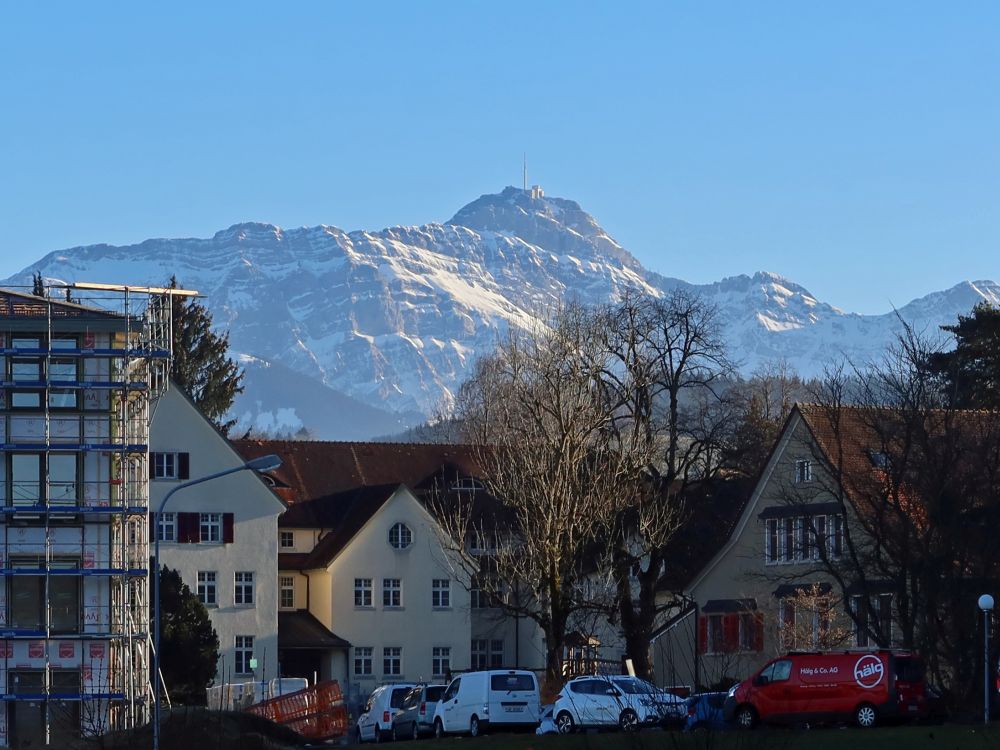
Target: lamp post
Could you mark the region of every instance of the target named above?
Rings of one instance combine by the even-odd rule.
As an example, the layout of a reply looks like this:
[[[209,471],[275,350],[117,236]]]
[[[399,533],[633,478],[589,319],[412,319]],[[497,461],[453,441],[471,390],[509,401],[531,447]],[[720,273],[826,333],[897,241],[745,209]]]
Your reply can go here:
[[[153,527],[155,536],[154,545],[154,643],[153,666],[154,699],[153,708],[153,750],[159,750],[160,730],[160,622],[161,618],[160,605],[160,521],[166,504],[175,493],[181,490],[226,476],[247,470],[258,471],[270,471],[279,467],[283,461],[277,455],[269,454],[246,462],[238,466],[179,484],[171,489],[163,498],[154,515]]]
[[[989,633],[990,614],[994,607],[994,598],[988,594],[984,594],[978,598],[978,606],[983,611],[984,619],[984,650],[983,654],[984,672],[984,725],[989,725],[990,685]]]

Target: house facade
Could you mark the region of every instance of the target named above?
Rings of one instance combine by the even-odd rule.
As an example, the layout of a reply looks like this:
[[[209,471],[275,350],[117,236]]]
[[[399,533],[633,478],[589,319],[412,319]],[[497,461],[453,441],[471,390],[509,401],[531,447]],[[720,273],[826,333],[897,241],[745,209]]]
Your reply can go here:
[[[797,649],[868,648],[875,645],[867,628],[848,615],[848,606],[882,619],[882,632],[892,633],[893,602],[890,588],[868,592],[872,607],[864,607],[849,586],[840,585],[833,574],[847,554],[848,530],[856,541],[862,538],[839,472],[848,471],[854,479],[878,475],[878,454],[865,445],[856,424],[842,451],[831,450],[829,416],[817,407],[798,406],[791,412],[762,472],[723,544],[677,593],[668,594],[678,612],[653,638],[652,649],[657,674],[668,683],[704,687],[720,686],[742,679],[775,655]]]
[[[244,471],[179,491],[172,496],[159,525],[161,565],[178,571],[182,580],[205,605],[220,642],[215,684],[270,680],[278,675],[278,517],[287,507],[262,478],[252,471]],[[155,511],[167,493],[184,481],[241,466],[245,460],[176,385],[163,394],[152,415],[149,475],[151,509]]]

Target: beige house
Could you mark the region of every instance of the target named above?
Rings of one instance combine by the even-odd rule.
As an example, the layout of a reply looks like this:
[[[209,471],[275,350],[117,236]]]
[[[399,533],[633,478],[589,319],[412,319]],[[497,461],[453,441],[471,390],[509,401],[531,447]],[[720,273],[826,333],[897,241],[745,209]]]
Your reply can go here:
[[[278,676],[278,517],[286,505],[257,473],[246,471],[179,491],[170,500],[159,528],[161,564],[176,570],[205,606],[221,643],[215,683],[271,679]],[[244,459],[178,387],[172,386],[158,403],[152,417],[150,435],[150,507],[155,511],[168,491],[184,481],[243,465]]]
[[[831,574],[845,554],[845,523],[853,523],[851,508],[833,475],[833,466],[862,481],[880,471],[879,454],[867,446],[858,426],[845,419],[843,428],[852,432],[844,450],[834,450],[830,419],[819,407],[797,406],[791,413],[751,494],[745,501],[725,541],[677,593],[669,595],[679,612],[653,637],[652,648],[657,678],[663,684],[709,687],[745,677],[773,656],[791,649],[864,648],[875,644],[861,617],[850,618],[847,607],[865,613],[850,585],[837,585]],[[881,632],[892,633],[892,588],[867,587]],[[720,517],[719,523],[728,527],[730,522]]]

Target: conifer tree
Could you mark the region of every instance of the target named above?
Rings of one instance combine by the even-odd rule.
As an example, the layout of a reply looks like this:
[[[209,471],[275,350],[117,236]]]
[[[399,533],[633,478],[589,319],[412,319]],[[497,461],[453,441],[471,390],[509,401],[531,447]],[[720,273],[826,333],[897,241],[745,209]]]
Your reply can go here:
[[[173,702],[190,705],[205,705],[205,690],[214,678],[219,654],[219,640],[204,605],[181,579],[178,571],[162,566],[160,573],[161,628],[161,650],[160,667],[165,684]]]
[[[33,275],[32,280],[33,283],[32,292],[33,296],[46,297],[44,282],[41,273],[36,271]]]
[[[943,379],[943,391],[954,408],[971,408],[994,409],[1000,408],[1000,308],[985,302],[976,305],[969,315],[959,315],[957,324],[942,326],[943,330],[953,335],[956,343],[955,349],[947,352],[936,352],[928,355],[929,370]]]
[[[208,310],[195,299],[176,296],[172,298],[173,352],[171,376],[175,383],[184,389],[200,409],[223,433],[227,433],[236,420],[223,421],[237,394],[243,392],[243,372],[234,361],[227,356],[229,345],[228,333],[220,335],[212,332],[212,317]],[[170,283],[170,288],[178,288],[175,276]]]

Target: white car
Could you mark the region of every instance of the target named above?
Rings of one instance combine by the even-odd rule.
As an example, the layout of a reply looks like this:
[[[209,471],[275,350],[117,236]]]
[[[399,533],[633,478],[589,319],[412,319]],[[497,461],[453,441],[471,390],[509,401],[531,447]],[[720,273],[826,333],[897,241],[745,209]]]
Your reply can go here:
[[[400,709],[404,700],[415,685],[414,683],[397,683],[379,686],[371,693],[361,714],[358,718],[356,728],[356,738],[359,744],[368,741],[381,742],[391,738],[392,724],[392,718]]]
[[[554,721],[560,733],[568,734],[579,728],[616,726],[625,731],[634,731],[643,725],[658,725],[683,722],[687,715],[685,700],[636,677],[624,676],[589,676],[575,678],[564,685],[553,706]]]
[[[491,728],[512,729],[535,729],[538,725],[541,708],[537,679],[533,672],[522,670],[490,670],[463,673],[452,680],[436,707],[433,722],[435,736],[441,739],[445,734],[466,733],[474,737]]]

